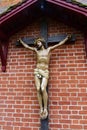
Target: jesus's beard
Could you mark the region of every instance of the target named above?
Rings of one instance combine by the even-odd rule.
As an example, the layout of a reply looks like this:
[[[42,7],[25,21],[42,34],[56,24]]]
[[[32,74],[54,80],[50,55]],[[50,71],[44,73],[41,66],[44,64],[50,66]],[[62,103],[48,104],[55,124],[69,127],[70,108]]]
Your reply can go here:
[[[37,46],[37,50],[40,50],[42,48],[42,44],[41,46]]]

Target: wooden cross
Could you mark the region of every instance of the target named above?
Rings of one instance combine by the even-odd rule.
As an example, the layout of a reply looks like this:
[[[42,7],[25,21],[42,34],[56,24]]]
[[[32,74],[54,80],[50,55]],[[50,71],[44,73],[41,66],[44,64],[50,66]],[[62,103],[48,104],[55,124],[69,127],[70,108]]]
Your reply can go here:
[[[46,47],[50,46],[48,45],[51,44],[55,43],[56,45],[56,43],[59,44],[57,43],[61,41],[68,35],[65,34],[61,35],[49,36],[48,38],[47,31],[47,23],[46,19],[42,19],[41,26],[41,30],[40,34],[41,32],[41,38],[42,36],[45,40],[46,42]],[[49,121],[47,116],[47,119],[41,120],[41,126],[40,130],[48,130],[48,121]],[[35,40],[35,38],[30,37],[28,38],[24,38],[22,39],[25,43],[29,45],[33,45]],[[70,41],[73,42],[75,41],[75,35],[73,35]],[[17,46],[22,45],[18,42],[16,42],[16,44]],[[48,86],[47,88],[47,93],[48,91]]]

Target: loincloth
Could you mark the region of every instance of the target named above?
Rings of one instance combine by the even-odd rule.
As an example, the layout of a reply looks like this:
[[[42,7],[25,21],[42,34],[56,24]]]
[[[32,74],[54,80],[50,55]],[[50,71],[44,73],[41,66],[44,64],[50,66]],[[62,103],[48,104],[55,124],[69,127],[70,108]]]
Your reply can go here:
[[[48,70],[44,70],[36,68],[35,70],[34,68],[34,74],[39,78],[43,78],[44,76],[47,80],[49,77],[49,71]]]

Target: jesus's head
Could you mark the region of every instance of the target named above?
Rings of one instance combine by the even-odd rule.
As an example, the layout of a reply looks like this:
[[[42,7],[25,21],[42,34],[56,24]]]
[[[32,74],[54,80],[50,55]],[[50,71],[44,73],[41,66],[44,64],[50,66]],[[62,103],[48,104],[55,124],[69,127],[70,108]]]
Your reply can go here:
[[[42,46],[46,49],[46,44],[44,39],[43,38],[39,38],[37,39],[36,39],[34,43],[37,48],[37,50],[40,50]]]

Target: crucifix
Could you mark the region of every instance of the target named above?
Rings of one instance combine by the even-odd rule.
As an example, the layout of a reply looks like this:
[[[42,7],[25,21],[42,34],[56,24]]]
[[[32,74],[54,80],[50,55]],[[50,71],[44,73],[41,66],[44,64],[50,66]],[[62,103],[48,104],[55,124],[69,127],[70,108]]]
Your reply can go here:
[[[17,44],[18,46],[20,42],[24,47],[33,51],[36,53],[37,62],[36,64],[36,68],[34,70],[35,80],[35,84],[37,91],[37,95],[39,103],[40,109],[41,126],[41,130],[48,130],[48,91],[47,89],[49,77],[49,67],[50,55],[51,51],[58,47],[58,46],[62,45],[68,41],[70,40],[73,41],[75,40],[75,37],[71,37],[70,35],[65,36],[67,35],[54,36],[48,37],[47,34],[47,22],[43,20],[42,24],[41,25],[41,38],[39,38],[35,40],[33,39],[35,38],[29,38],[19,39],[19,40]],[[48,43],[58,43],[52,46],[48,47]],[[34,47],[30,46],[30,44],[31,44],[34,43]]]

